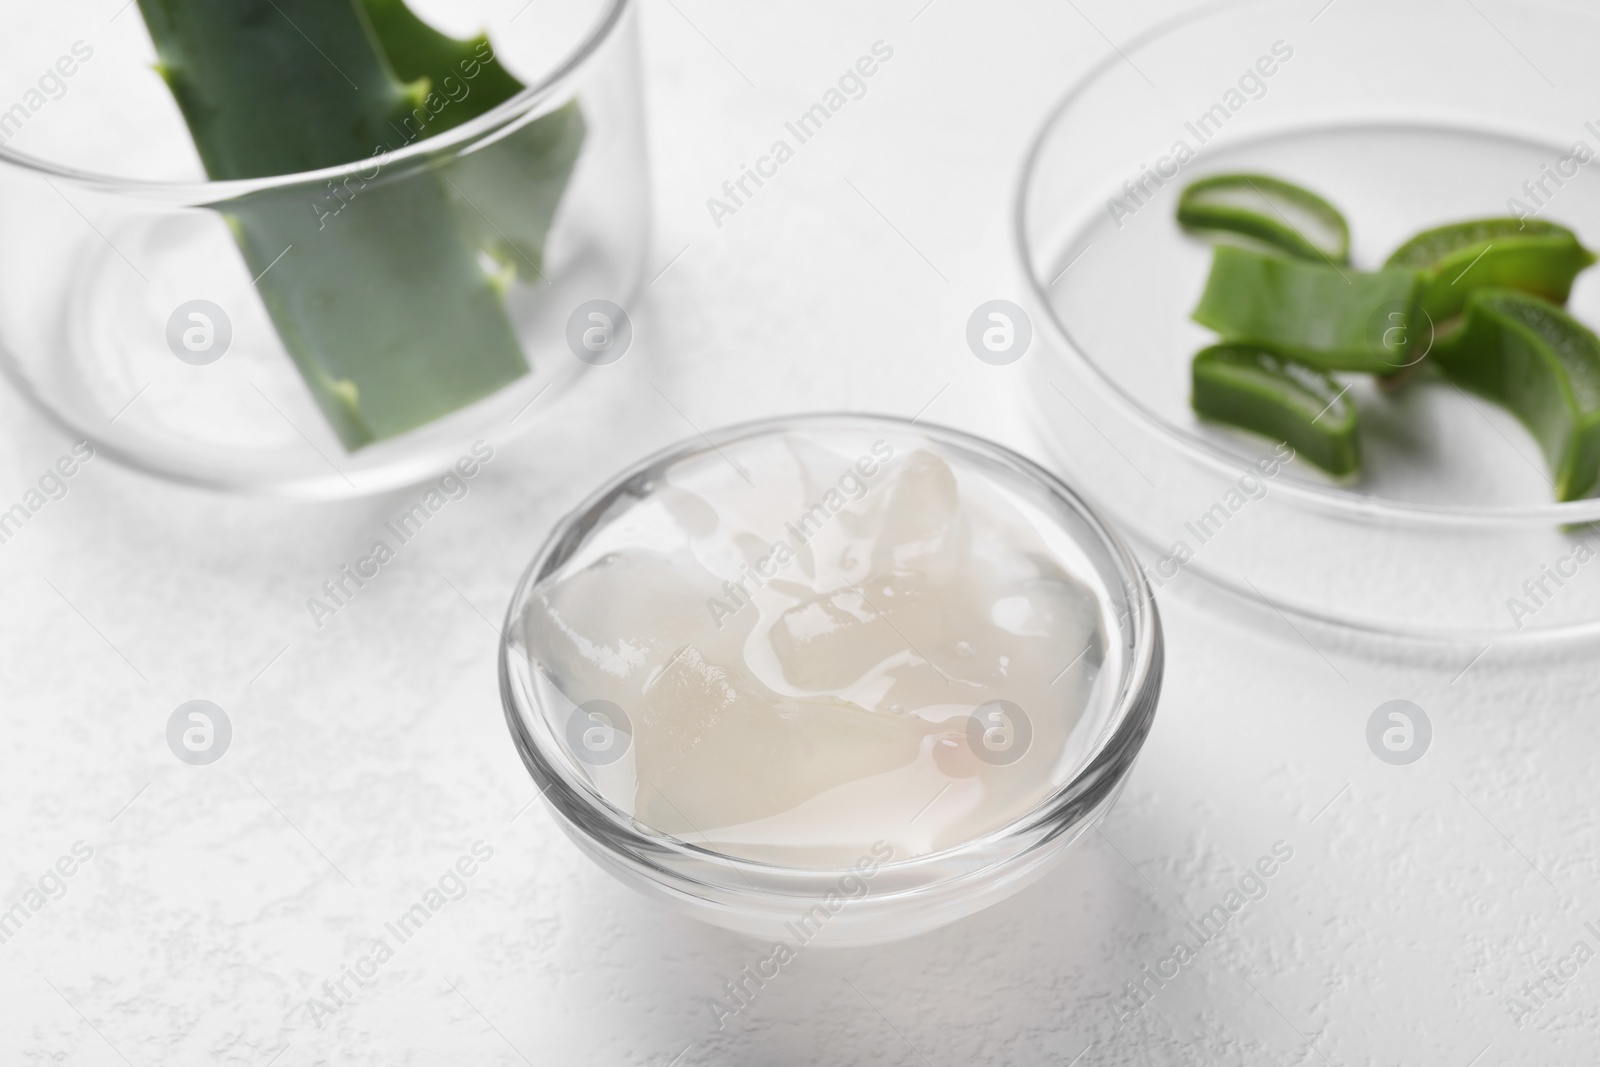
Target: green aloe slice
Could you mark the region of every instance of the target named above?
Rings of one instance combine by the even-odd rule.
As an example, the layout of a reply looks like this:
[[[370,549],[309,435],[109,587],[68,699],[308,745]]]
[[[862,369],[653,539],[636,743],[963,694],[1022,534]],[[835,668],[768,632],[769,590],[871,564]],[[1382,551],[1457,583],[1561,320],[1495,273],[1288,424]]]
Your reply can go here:
[[[1597,260],[1569,228],[1537,219],[1489,218],[1456,223],[1424,231],[1404,243],[1389,257],[1386,266],[1425,269],[1433,275],[1422,296],[1421,307],[1436,323],[1460,313],[1473,291],[1484,288],[1510,288],[1530,293],[1556,304],[1565,304],[1576,275]]]
[[[1300,258],[1343,265],[1348,262],[1349,228],[1343,216],[1329,201],[1303,187],[1261,174],[1222,174],[1198,180],[1186,187],[1179,200],[1176,217],[1182,226],[1192,231],[1229,233],[1249,237]]]
[[[1467,303],[1461,329],[1436,345],[1434,357],[1449,378],[1512,411],[1538,440],[1552,470],[1557,500],[1573,500],[1591,493],[1600,479],[1600,338],[1557,306],[1535,296],[1511,290],[1484,289],[1475,292]]]
[[[475,234],[478,245],[511,271],[538,275],[543,269],[545,240],[586,136],[586,124],[575,100],[454,161],[441,171],[464,225]],[[524,85],[502,64],[484,35],[462,40],[442,33],[417,17],[402,0],[359,0],[384,52],[402,80],[428,84],[423,107],[405,126],[407,136],[435,136],[481,116],[524,90]]]
[[[1408,364],[1412,331],[1393,326],[1408,321],[1425,274],[1405,267],[1363,272],[1226,245],[1215,248],[1212,268],[1201,301],[1193,313],[1194,320],[1220,334],[1224,340],[1250,343],[1317,368],[1389,374]]]
[[[1208,347],[1195,356],[1192,366],[1192,405],[1199,415],[1288,443],[1302,457],[1334,475],[1343,476],[1360,469],[1356,408],[1343,387],[1331,376],[1254,345],[1227,343]]]
[[[403,433],[476,401],[527,372],[528,367],[493,280],[478,263],[474,240],[460,225],[451,191],[436,171],[389,179],[375,162],[371,181],[346,185],[347,195],[331,218],[322,182],[212,205],[229,220],[274,325],[324,413],[348,450]],[[208,173],[214,180],[262,177],[349,163],[393,146],[397,131],[422,101],[424,86],[403,84],[381,53],[364,14],[348,0],[138,0],[161,61],[160,69],[181,108]]]

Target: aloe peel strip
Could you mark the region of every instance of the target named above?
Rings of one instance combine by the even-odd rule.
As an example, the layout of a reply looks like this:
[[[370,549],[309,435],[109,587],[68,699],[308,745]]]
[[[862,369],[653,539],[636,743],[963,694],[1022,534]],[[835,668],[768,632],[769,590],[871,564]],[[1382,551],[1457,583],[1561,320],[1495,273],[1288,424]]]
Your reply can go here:
[[[1302,259],[1343,265],[1349,261],[1349,226],[1341,213],[1331,203],[1308,189],[1267,175],[1229,173],[1199,179],[1182,190],[1177,210],[1178,223],[1191,232],[1243,236]]]
[[[1589,494],[1600,479],[1600,338],[1556,306],[1531,295],[1510,290],[1485,289],[1475,293],[1467,305],[1461,329],[1437,346],[1434,358],[1450,379],[1512,411],[1540,443],[1552,472],[1557,500],[1567,501]]]
[[[1509,288],[1527,292],[1556,304],[1565,304],[1576,276],[1595,262],[1595,257],[1567,227],[1537,219],[1491,218],[1455,223],[1421,232],[1392,253],[1385,265],[1426,269],[1432,274],[1421,298],[1421,307],[1436,324],[1461,312],[1474,291],[1486,288]]]
[[[1352,473],[1360,467],[1356,408],[1343,387],[1327,373],[1289,361],[1267,350],[1251,345],[1225,343],[1202,349],[1192,362],[1192,406],[1201,416],[1255,432],[1291,445],[1299,455],[1336,476]]]

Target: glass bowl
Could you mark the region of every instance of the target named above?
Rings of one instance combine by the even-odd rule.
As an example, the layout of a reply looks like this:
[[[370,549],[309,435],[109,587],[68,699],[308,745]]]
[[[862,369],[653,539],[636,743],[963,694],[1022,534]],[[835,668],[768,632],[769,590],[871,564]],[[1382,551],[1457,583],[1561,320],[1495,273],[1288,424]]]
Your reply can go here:
[[[586,0],[554,6],[408,0],[415,12],[460,39],[486,29],[490,42],[438,83],[373,156],[346,165],[261,179],[210,182],[170,91],[152,68],[156,53],[136,5],[109,17],[101,4],[66,0],[11,13],[0,52],[0,99],[20,101],[0,119],[0,367],[13,385],[61,427],[122,463],[168,479],[222,489],[327,498],[377,492],[420,480],[453,466],[479,439],[498,445],[541,424],[553,399],[590,366],[621,356],[631,332],[618,320],[619,350],[599,354],[570,343],[571,324],[603,301],[624,305],[642,276],[648,207],[636,13],[628,0]],[[511,73],[525,88],[463,124],[443,121],[489,84],[490,70]],[[349,392],[366,400],[372,426],[334,426]],[[353,358],[375,368],[370,375],[321,372]],[[305,377],[291,361],[290,347],[312,363]],[[334,383],[314,397],[307,378]]]
[[[1015,238],[1046,344],[1029,366],[1028,403],[1051,460],[1141,545],[1145,572],[1158,588],[1187,571],[1277,610],[1371,635],[1479,645],[1593,632],[1600,623],[1600,566],[1591,566],[1600,500],[1554,503],[1542,454],[1512,415],[1436,380],[1420,378],[1388,394],[1356,375],[1347,378],[1360,413],[1363,472],[1351,481],[1333,481],[1262,438],[1201,422],[1189,407],[1189,359],[1214,337],[1189,319],[1209,267],[1210,247],[1180,232],[1173,217],[1180,188],[1206,174],[1244,170],[1278,175],[1314,188],[1343,210],[1352,228],[1352,264],[1370,270],[1409,235],[1446,221],[1523,212],[1571,226],[1592,247],[1600,238],[1600,127],[1582,110],[1600,83],[1583,45],[1600,34],[1600,17],[1590,9],[1524,1],[1446,9],[1425,0],[1340,0],[1334,4],[1229,3],[1206,6],[1127,43],[1096,66],[1053,111],[1031,149],[1017,191]],[[1578,279],[1569,307],[1583,321],[1600,325],[1600,284],[1591,273]]]
[[[586,854],[625,883],[704,921],[763,939],[863,945],[920,933],[989,906],[1040,877],[1113,803],[1153,722],[1163,664],[1161,628],[1152,596],[1127,549],[1070,489],[1038,466],[994,444],[961,433],[885,417],[818,415],[760,421],[694,439],[642,461],[603,487],[558,524],[527,569],[509,605],[499,659],[504,711],[519,753],[564,830]],[[916,856],[863,856],[873,869],[863,878],[860,864],[775,862],[743,856],[647,825],[612,799],[596,761],[575,752],[573,723],[584,709],[560,690],[547,654],[531,641],[525,620],[537,586],[551,575],[568,574],[615,549],[607,534],[633,537],[665,492],[696,484],[718,465],[733,464],[761,484],[759,457],[772,447],[825,448],[846,456],[864,454],[869,441],[896,449],[921,449],[946,459],[962,478],[978,479],[1023,506],[1035,527],[1047,531],[1052,557],[1091,592],[1105,641],[1102,661],[1063,648],[1062,663],[1084,658],[1087,711],[1073,728],[1060,761],[1039,790],[1044,798],[991,832]],[[622,743],[623,766],[631,767],[632,748]]]

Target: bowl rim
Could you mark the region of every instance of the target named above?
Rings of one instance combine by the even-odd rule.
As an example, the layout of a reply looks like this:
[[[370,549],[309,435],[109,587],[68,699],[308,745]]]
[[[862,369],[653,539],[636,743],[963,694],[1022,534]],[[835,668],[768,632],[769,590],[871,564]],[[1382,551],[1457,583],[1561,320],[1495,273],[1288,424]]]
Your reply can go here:
[[[179,181],[132,178],[55,163],[0,145],[0,164],[103,193],[177,204],[204,205],[269,191],[342,179],[370,170],[374,158],[380,158],[383,168],[397,168],[397,175],[406,173],[415,165],[425,165],[442,153],[486,140],[546,104],[563,99],[562,89],[572,81],[611,37],[633,8],[633,0],[605,0],[603,9],[573,47],[538,81],[528,84],[522,91],[483,114],[443,133],[426,137],[379,157],[369,156],[329,167],[258,178],[221,180]]]
[[[851,872],[853,867],[800,867],[728,855],[666,834],[641,833],[634,817],[611,804],[560,755],[548,753],[532,733],[520,707],[513,657],[531,674],[539,669],[524,654],[512,651],[513,635],[528,594],[556,557],[586,536],[606,507],[641,474],[743,440],[797,428],[891,426],[898,432],[916,432],[1002,462],[1043,486],[1086,523],[1118,571],[1123,593],[1132,605],[1122,624],[1132,638],[1113,711],[1077,773],[1021,815],[990,832],[937,852],[884,862],[880,868],[910,874],[927,871],[932,883],[958,880],[947,868],[954,858],[991,853],[996,846],[1044,830],[1043,841],[1057,837],[1071,826],[1049,827],[1063,813],[1076,820],[1118,793],[1153,724],[1164,672],[1164,636],[1154,595],[1130,547],[1084,498],[1053,473],[1006,446],[957,429],[884,414],[830,411],[775,416],[738,423],[679,441],[628,465],[567,512],[552,528],[515,586],[501,629],[498,664],[502,708],[519,755],[546,799],[571,830],[611,854],[667,853],[742,877],[749,873],[825,880]],[[754,891],[737,882],[719,887],[737,893]],[[592,829],[597,818],[604,823],[604,837]]]
[[[1037,170],[1047,144],[1065,115],[1108,74],[1132,55],[1193,25],[1240,9],[1277,6],[1273,0],[1218,0],[1161,21],[1139,33],[1094,64],[1053,104],[1030,141],[1014,185],[1011,219],[1012,245],[1028,294],[1041,314],[1056,349],[1086,374],[1089,381],[1139,426],[1184,456],[1234,478],[1252,472],[1254,466],[1223,448],[1166,420],[1111,378],[1086,352],[1056,310],[1049,295],[1050,284],[1033,268],[1036,247],[1029,230],[1029,198],[1037,183]],[[1600,497],[1535,505],[1485,507],[1407,503],[1304,480],[1280,479],[1274,488],[1312,507],[1348,519],[1412,526],[1478,529],[1487,526],[1551,526],[1600,521]],[[1522,6],[1542,8],[1576,16],[1583,12],[1570,6],[1533,0],[1517,0]],[[1402,126],[1417,120],[1394,115],[1390,120]],[[1482,122],[1462,128],[1486,129]]]

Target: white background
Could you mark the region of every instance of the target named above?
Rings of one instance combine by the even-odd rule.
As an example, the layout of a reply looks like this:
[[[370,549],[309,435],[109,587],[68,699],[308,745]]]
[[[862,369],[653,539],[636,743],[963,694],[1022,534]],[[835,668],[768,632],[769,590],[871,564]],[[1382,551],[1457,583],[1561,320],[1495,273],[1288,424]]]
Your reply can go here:
[[[1594,1064],[1600,1044],[1600,962],[1591,961],[1519,1028],[1505,1002],[1600,925],[1594,650],[1569,647],[1544,656],[1470,650],[1352,650],[1319,633],[1315,649],[1278,617],[1242,614],[1181,580],[1162,591],[1170,662],[1154,734],[1118,807],[1051,876],[998,908],[917,940],[864,951],[807,950],[721,1031],[706,1003],[763,950],[644,901],[581,858],[543,809],[508,740],[495,683],[496,628],[514,581],[553,522],[604,477],[646,453],[698,430],[771,413],[832,408],[918,414],[1034,450],[1013,402],[1024,368],[983,365],[965,348],[965,319],[981,301],[1022,295],[1009,244],[1010,194],[1028,137],[1087,63],[1162,14],[1151,4],[833,0],[645,0],[642,12],[655,203],[651,283],[635,309],[635,349],[547,411],[533,436],[498,448],[494,462],[358,598],[317,630],[304,603],[421,491],[329,507],[242,500],[168,487],[94,460],[0,554],[0,910],[81,839],[95,856],[0,952],[0,1064],[474,1064],[1439,1064],[1457,1066]],[[880,39],[895,53],[854,100],[735,216],[716,227],[704,203]],[[472,883],[320,1030],[305,1005],[478,839],[495,849]],[[1121,990],[1280,840],[1294,849],[1263,900],[1250,905],[1123,1029],[1111,1014]],[[16,499],[70,445],[8,392],[0,396],[0,501]],[[202,696],[225,707],[235,727],[233,749],[213,767],[186,767],[166,749],[164,725],[177,704]],[[1365,722],[1376,705],[1398,696],[1419,702],[1434,722],[1433,750],[1413,767],[1388,767],[1366,749]],[[1476,18],[1468,6],[1441,3],[1441,18]]]

